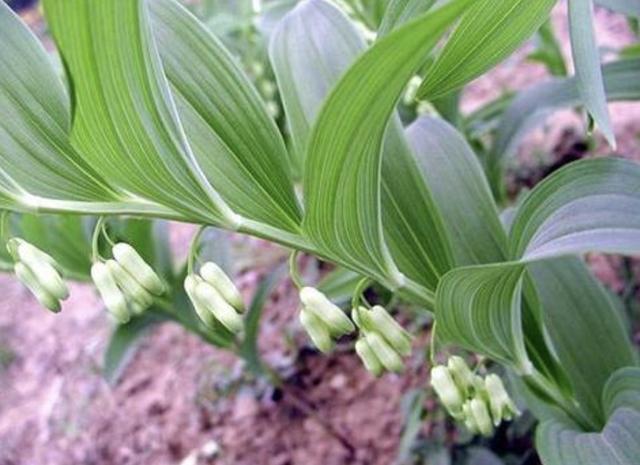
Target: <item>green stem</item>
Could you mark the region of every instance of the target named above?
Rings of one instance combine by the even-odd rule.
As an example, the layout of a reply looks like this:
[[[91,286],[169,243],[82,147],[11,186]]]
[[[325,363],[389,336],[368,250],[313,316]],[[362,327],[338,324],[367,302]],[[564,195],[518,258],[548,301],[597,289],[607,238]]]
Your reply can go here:
[[[99,239],[104,225],[105,219],[104,217],[100,217],[97,221],[96,225],[95,225],[92,237],[92,261],[97,262],[103,259],[99,253]]]
[[[10,238],[10,227],[9,222],[10,216],[10,212],[4,210],[0,215],[0,237],[5,244]]]
[[[187,266],[187,271],[189,275],[194,274],[194,269],[196,258],[199,252],[199,247],[202,236],[207,228],[207,225],[202,225],[194,236],[191,243],[189,251]]]
[[[294,284],[300,291],[304,286],[304,282],[303,280],[297,264],[297,259],[300,251],[294,250],[291,254],[289,260],[289,270],[291,279]]]
[[[364,297],[364,292],[370,285],[372,281],[368,278],[364,278],[359,281],[355,289],[353,294],[351,303],[351,307],[355,309],[359,306],[360,302],[364,302],[367,307],[371,308],[370,304]]]
[[[537,371],[532,374],[524,376],[524,380],[542,392],[547,396],[573,421],[586,431],[598,431],[598,425],[596,425],[582,413],[574,401],[568,398],[559,390],[557,386]]]

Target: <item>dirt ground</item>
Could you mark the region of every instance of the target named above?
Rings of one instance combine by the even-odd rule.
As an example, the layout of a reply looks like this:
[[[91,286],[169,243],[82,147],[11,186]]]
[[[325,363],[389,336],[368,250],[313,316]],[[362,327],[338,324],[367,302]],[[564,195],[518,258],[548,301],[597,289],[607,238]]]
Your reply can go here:
[[[165,324],[151,330],[116,385],[111,387],[101,375],[102,358],[111,327],[91,288],[74,284],[71,297],[60,315],[49,314],[10,276],[0,276],[0,465],[188,465],[209,464],[260,465],[336,465],[347,464],[388,465],[394,462],[402,427],[400,404],[405,392],[424,384],[427,367],[418,359],[405,376],[388,375],[376,380],[366,373],[352,353],[340,352],[327,358],[305,350],[295,365],[290,390],[282,394],[248,383],[228,396],[221,393],[237,379],[242,369],[233,357],[212,348],[173,324]],[[301,346],[305,341],[296,321],[297,298],[288,280],[280,284],[268,306],[263,320],[260,347],[271,364],[285,363],[292,358],[290,335]],[[542,66],[524,62],[525,52],[521,52],[472,85],[465,94],[464,108],[471,111],[506,88],[520,88],[545,78]],[[636,104],[615,104],[610,107],[622,155],[640,159],[640,106]],[[571,112],[563,112],[529,138],[527,145],[547,154],[569,134],[582,134],[582,121]],[[632,40],[623,18],[599,10],[597,31],[601,44],[614,47]],[[599,276],[615,289],[619,282],[608,259],[594,258]],[[567,45],[566,8],[563,2],[553,14],[562,42]],[[244,273],[239,279],[246,297],[250,297],[261,270]],[[183,250],[190,228],[174,227],[174,240]],[[523,163],[532,163],[529,148],[521,154]],[[252,246],[261,251],[270,250],[258,241],[251,240]]]

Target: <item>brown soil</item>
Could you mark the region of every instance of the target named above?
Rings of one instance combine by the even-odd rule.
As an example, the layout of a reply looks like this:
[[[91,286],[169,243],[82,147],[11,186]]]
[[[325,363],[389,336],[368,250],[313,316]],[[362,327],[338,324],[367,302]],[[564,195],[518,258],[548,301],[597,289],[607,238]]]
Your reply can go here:
[[[110,332],[109,323],[90,287],[74,285],[72,295],[60,316],[47,313],[10,276],[0,278],[0,465],[161,465],[165,464],[310,465],[368,464],[385,465],[393,464],[402,426],[399,401],[410,388],[424,385],[426,367],[418,357],[406,376],[387,375],[377,380],[366,373],[352,353],[344,351],[327,358],[306,350],[294,361],[290,335],[298,346],[306,343],[295,319],[297,300],[290,282],[282,282],[268,306],[262,326],[260,347],[271,364],[292,367],[284,393],[246,382],[226,396],[223,391],[233,385],[243,371],[237,360],[221,351],[213,349],[175,325],[166,324],[154,329],[142,344],[116,386],[109,386],[100,374],[103,353]],[[507,88],[520,88],[544,78],[544,71],[539,65],[524,63],[522,52],[470,86],[463,105],[469,111]],[[611,107],[621,152],[640,159],[637,138],[640,131],[639,104],[616,104]],[[581,121],[568,111],[531,136],[522,157],[525,162],[532,149],[550,153],[567,129],[582,135]],[[599,38],[606,44],[615,46],[630,41],[629,33],[620,17],[599,11]],[[245,272],[239,279],[247,296],[251,295],[263,268]],[[620,284],[608,261],[597,272],[614,288]],[[560,5],[553,16],[566,44],[565,7]],[[189,229],[179,227],[174,241],[184,251]],[[250,239],[251,248],[267,255],[274,250]],[[219,445],[219,454],[211,453]]]

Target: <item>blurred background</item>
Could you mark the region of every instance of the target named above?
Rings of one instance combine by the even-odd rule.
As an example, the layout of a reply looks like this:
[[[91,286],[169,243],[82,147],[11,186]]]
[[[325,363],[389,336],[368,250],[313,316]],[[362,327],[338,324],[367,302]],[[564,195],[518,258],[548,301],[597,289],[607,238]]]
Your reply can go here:
[[[365,371],[346,340],[331,356],[320,355],[309,344],[298,323],[297,291],[281,269],[289,252],[253,238],[218,233],[212,240],[233,270],[246,301],[258,304],[262,315],[257,347],[264,361],[278,372],[278,384],[247,368],[247,362],[213,346],[174,322],[153,322],[136,331],[120,332],[114,343],[114,330],[91,286],[76,283],[61,315],[46,313],[11,275],[0,273],[0,465],[68,465],[257,464],[263,465],[413,464],[440,465],[535,465],[540,462],[532,448],[533,419],[527,413],[511,424],[501,426],[493,439],[473,438],[449,420],[428,388],[427,354],[415,349],[405,374],[375,378]],[[274,118],[284,127],[281,106],[266,54],[266,38],[280,16],[295,4],[294,0],[263,2],[259,12],[252,1],[193,0],[184,3],[213,32],[222,39],[257,86]],[[560,166],[579,158],[609,153],[601,139],[586,140],[582,115],[569,110],[557,112],[540,128],[530,134],[507,172],[511,199]],[[469,114],[503,97],[566,70],[555,68],[544,56],[549,42],[539,34],[511,58],[466,88],[460,99],[462,114]],[[618,295],[639,342],[640,260],[594,255],[587,257],[595,273],[612,293]],[[640,161],[640,103],[615,103],[610,106],[620,155]],[[637,30],[625,17],[597,9],[597,36],[605,59],[637,40]],[[8,4],[18,13],[54,54],[54,50],[36,0],[8,0]],[[331,275],[330,267],[309,257],[301,257],[301,268],[309,280],[335,279],[327,284],[338,299],[348,297],[349,283]],[[189,225],[166,224],[162,225],[175,263],[183,262],[194,228]],[[549,25],[570,70],[565,1],[558,2]],[[416,347],[427,347],[429,318],[402,322],[419,335]],[[256,292],[268,290],[265,300],[256,301]]]

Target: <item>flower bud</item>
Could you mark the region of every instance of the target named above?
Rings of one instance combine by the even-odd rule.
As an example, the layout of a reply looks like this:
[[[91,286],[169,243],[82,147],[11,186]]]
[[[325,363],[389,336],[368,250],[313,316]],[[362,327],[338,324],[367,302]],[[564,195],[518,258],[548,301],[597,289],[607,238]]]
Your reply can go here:
[[[379,376],[383,372],[383,367],[380,361],[371,348],[367,342],[365,338],[359,338],[355,345],[356,352],[365,365],[365,368],[375,376]]]
[[[153,296],[115,260],[107,260],[106,265],[114,278],[118,286],[128,299],[130,304],[137,303],[140,308],[144,311],[153,304]]]
[[[480,433],[485,436],[491,436],[493,433],[493,427],[487,404],[482,400],[478,398],[474,398],[469,402],[470,408],[471,416]]]
[[[471,401],[466,401],[462,407],[462,414],[460,417],[463,421],[464,425],[471,434],[475,435],[479,433],[479,428],[474,419],[471,409]]]
[[[59,266],[55,259],[37,247],[19,238],[12,238],[8,243],[8,248],[16,260],[24,261],[32,258],[38,261],[45,262],[53,266],[57,269]]]
[[[142,258],[135,249],[128,244],[124,243],[118,243],[113,248],[112,252],[115,259],[118,263],[146,289],[153,294],[160,295],[165,292],[165,285],[155,272]]]
[[[318,318],[325,322],[331,333],[334,337],[339,337],[345,334],[352,332],[355,328],[352,322],[340,308],[335,305],[322,293],[316,289],[311,287],[304,287],[300,292],[300,298],[304,306]]]
[[[203,308],[210,311],[220,323],[233,333],[238,333],[242,331],[244,327],[244,322],[237,312],[221,295],[213,286],[203,281],[196,284],[195,291],[196,299]]]
[[[375,331],[382,335],[400,355],[407,356],[411,353],[411,337],[382,306],[376,305],[369,311],[370,319],[375,327]]]
[[[453,356],[449,358],[447,366],[453,379],[461,391],[464,395],[468,395],[474,385],[474,375],[463,358],[458,356]]]
[[[20,282],[28,288],[31,293],[35,296],[39,303],[53,312],[56,313],[60,311],[60,302],[43,287],[35,275],[28,266],[21,262],[19,262],[14,265],[14,269],[16,276]]]
[[[454,381],[448,368],[442,365],[438,365],[431,369],[431,383],[440,400],[449,413],[456,418],[460,417],[462,407],[464,402],[462,394],[458,386]]]
[[[190,300],[195,311],[202,323],[210,329],[215,329],[216,323],[213,313],[206,309],[198,300],[195,293],[196,286],[202,279],[195,275],[188,275],[185,279],[184,284],[184,288]]]
[[[130,318],[126,300],[124,295],[118,287],[115,279],[107,266],[103,263],[97,262],[92,266],[91,271],[92,279],[107,309],[119,323],[123,324],[128,322]]]
[[[29,267],[43,288],[56,299],[63,300],[69,297],[69,291],[65,283],[57,270],[52,264],[55,260],[35,247],[23,241],[17,248],[17,253],[19,260]]]
[[[400,356],[380,335],[374,332],[367,332],[365,336],[366,341],[375,355],[380,361],[384,368],[392,372],[401,373],[404,369],[404,365]]]
[[[329,330],[325,324],[311,312],[307,309],[303,308],[300,313],[300,321],[313,343],[321,352],[326,353],[330,352],[333,348],[334,344]]]
[[[212,262],[207,262],[200,268],[200,274],[204,280],[216,288],[223,298],[237,310],[242,313],[245,309],[245,306],[241,294],[233,282],[225,272],[216,264]]]
[[[488,395],[491,412],[493,419],[494,425],[498,426],[502,420],[511,420],[520,413],[508,394],[500,377],[494,374],[489,374],[485,380],[486,391]]]

